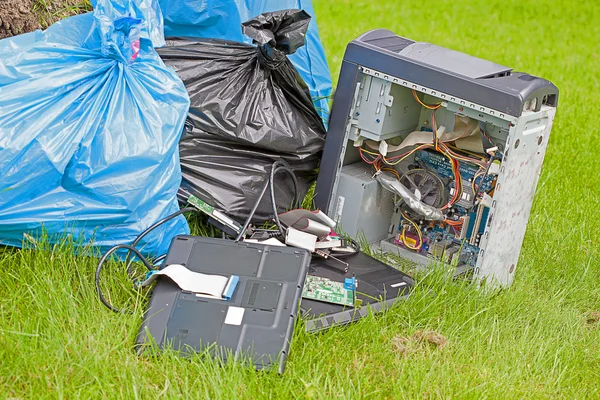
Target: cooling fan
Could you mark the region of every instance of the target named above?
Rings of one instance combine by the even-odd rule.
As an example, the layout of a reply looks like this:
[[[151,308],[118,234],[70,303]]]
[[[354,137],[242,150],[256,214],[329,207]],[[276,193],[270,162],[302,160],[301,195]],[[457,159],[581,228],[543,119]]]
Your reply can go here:
[[[436,175],[424,169],[412,169],[401,177],[400,182],[410,190],[422,202],[433,207],[440,208],[445,202],[445,187],[443,181]]]

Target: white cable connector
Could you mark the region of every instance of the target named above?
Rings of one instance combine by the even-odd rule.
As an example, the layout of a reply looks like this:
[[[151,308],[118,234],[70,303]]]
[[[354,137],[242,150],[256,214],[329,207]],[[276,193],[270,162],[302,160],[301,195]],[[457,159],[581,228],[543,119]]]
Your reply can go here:
[[[494,161],[490,166],[489,170],[488,171],[488,175],[496,176],[497,175],[500,173],[500,162],[498,161]]]
[[[498,152],[498,147],[496,146],[489,148],[485,151],[490,155],[493,155],[497,150]]]
[[[384,140],[382,140],[379,145],[379,152],[383,157],[387,156],[388,149],[388,145],[386,141]]]
[[[316,250],[317,236],[289,227],[286,232],[285,243],[290,246],[308,250],[313,253]]]
[[[484,192],[481,202],[479,203],[485,207],[490,208],[491,208],[493,203],[493,201],[492,197],[485,193]]]

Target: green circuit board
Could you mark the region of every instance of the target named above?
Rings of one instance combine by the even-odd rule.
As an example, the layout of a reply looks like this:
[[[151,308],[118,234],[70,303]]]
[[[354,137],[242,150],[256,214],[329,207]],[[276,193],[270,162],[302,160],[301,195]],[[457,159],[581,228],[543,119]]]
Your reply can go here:
[[[303,291],[302,297],[307,299],[353,307],[355,306],[355,292],[356,291],[344,288],[344,283],[330,280],[326,278],[308,275],[306,281]]]

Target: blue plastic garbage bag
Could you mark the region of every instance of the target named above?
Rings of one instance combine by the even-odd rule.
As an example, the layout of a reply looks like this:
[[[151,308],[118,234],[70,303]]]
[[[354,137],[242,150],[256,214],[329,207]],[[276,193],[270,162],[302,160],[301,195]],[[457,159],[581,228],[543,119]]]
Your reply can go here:
[[[97,2],[94,12],[60,21],[43,32],[39,31],[0,41],[0,243],[20,247],[25,237],[38,237],[45,231],[52,243],[69,234],[77,243],[91,243],[104,249],[118,243],[130,243],[144,230],[159,220],[178,210],[176,195],[181,179],[178,144],[189,106],[189,100],[185,87],[174,71],[164,65],[153,47],[164,45],[161,10],[156,0],[102,0]],[[165,253],[173,236],[190,232],[185,219],[181,216],[158,228],[139,245],[144,252],[152,255]]]
[[[252,40],[242,33],[241,23],[264,13],[288,9],[300,9],[306,11],[312,18],[307,32],[305,45],[288,57],[292,62],[309,88],[316,108],[326,124],[328,119],[328,98],[332,90],[332,82],[323,47],[319,35],[316,18],[311,0],[212,0],[208,1],[192,0],[159,0],[163,12],[165,24],[165,33],[166,37],[177,36],[222,39],[252,44]]]

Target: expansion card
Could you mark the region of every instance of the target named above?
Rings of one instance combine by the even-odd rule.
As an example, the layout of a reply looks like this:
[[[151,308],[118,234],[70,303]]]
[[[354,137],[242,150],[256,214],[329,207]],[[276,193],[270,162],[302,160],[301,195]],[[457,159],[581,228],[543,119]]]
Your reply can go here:
[[[356,284],[354,278],[349,278],[346,283],[333,281],[326,278],[308,275],[306,281],[303,292],[302,297],[308,299],[347,306],[354,307],[356,298]]]

